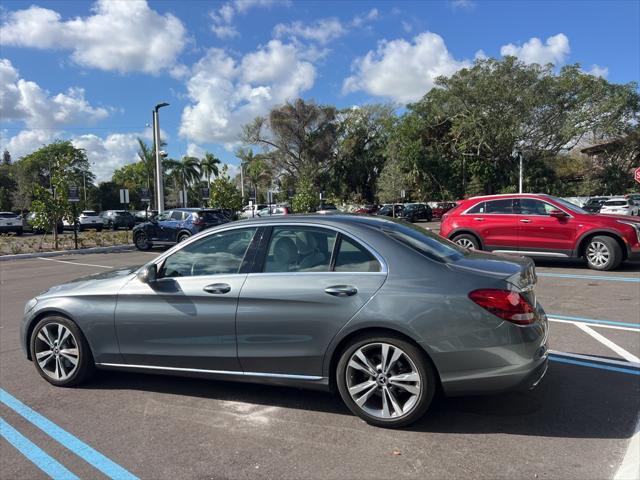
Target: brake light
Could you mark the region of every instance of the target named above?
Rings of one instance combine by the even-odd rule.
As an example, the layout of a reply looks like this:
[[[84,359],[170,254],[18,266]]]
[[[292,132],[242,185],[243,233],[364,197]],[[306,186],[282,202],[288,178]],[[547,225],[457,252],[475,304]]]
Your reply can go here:
[[[204,219],[200,218],[197,218],[197,219],[193,221],[193,225],[198,226],[205,226],[205,222]]]
[[[518,325],[528,325],[534,322],[535,318],[535,312],[533,308],[520,293],[508,290],[494,289],[480,289],[470,292],[469,298],[484,309],[505,320]]]

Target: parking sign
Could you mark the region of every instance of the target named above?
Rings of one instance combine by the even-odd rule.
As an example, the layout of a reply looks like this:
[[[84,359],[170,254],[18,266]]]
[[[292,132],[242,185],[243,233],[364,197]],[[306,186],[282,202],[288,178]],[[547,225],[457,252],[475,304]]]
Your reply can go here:
[[[123,204],[128,204],[129,202],[129,193],[128,189],[120,189],[120,203]]]
[[[71,186],[69,187],[68,198],[69,202],[78,202],[80,201],[79,188],[76,186]]]

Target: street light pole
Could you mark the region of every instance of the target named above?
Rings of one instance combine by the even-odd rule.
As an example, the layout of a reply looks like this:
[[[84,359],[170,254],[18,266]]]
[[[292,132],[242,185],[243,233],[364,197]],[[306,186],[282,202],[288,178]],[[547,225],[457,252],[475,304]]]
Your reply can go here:
[[[519,160],[519,193],[523,193],[523,156],[521,151],[518,152]]]
[[[244,162],[241,162],[240,168],[241,184],[241,193],[243,204],[244,207],[244,197],[245,199],[244,192],[244,172],[243,174],[244,166]]]
[[[163,174],[162,169],[162,157],[160,153],[160,131],[158,110],[161,108],[169,105],[168,103],[164,102],[158,104],[154,107],[153,114],[154,144],[156,168],[156,183],[157,205],[158,214],[161,214],[164,210]]]

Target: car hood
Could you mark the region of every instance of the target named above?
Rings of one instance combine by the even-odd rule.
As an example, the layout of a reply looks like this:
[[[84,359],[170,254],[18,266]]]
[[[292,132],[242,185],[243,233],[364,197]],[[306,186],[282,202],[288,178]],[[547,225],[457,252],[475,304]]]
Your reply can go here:
[[[602,218],[614,221],[620,220],[628,222],[630,221],[638,223],[640,223],[640,216],[623,215],[611,214],[595,214],[598,218],[602,219]]]
[[[537,279],[535,272],[535,266],[533,262],[530,258],[516,255],[507,255],[476,251],[470,251],[461,258],[449,264],[451,268],[457,270],[494,278],[503,279],[521,289],[526,290],[536,283]]]
[[[38,298],[71,294],[87,293],[92,292],[116,292],[133,277],[140,266],[132,266],[128,267],[109,271],[82,277],[73,280],[50,288],[38,296]]]

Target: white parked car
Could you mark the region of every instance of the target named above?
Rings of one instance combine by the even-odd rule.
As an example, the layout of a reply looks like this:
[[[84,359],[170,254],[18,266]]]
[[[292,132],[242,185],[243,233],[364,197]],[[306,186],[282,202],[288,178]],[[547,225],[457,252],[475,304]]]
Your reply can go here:
[[[11,212],[0,212],[0,233],[4,233],[13,232],[18,235],[22,235],[23,231],[23,220],[21,215],[15,214]]]
[[[100,232],[104,226],[102,217],[96,212],[92,210],[84,210],[78,217],[78,228],[80,231],[88,229],[95,229]],[[64,220],[63,223],[65,229],[73,229],[73,224],[66,220]]]
[[[602,214],[630,215],[637,216],[640,214],[640,205],[630,198],[620,197],[615,197],[606,201],[602,206],[599,213]]]
[[[249,218],[253,218],[257,216],[257,212],[269,206],[266,204],[253,204],[252,206],[248,205],[243,208],[241,212],[238,213],[238,217],[246,219]]]

